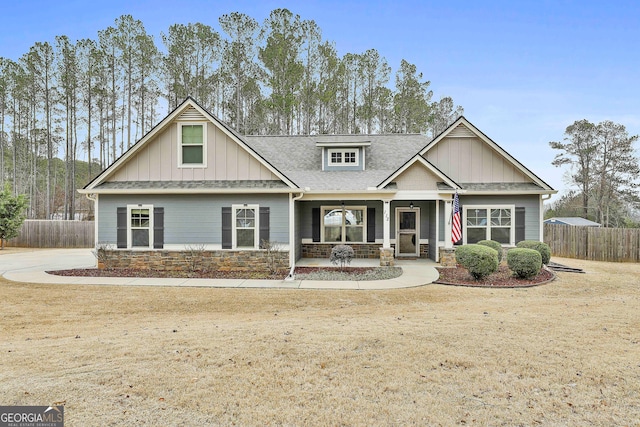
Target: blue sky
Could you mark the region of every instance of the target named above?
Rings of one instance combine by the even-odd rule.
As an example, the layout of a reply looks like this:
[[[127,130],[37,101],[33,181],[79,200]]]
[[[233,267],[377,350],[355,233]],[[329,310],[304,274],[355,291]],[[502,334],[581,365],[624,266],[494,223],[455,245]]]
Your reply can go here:
[[[595,123],[608,119],[625,125],[631,135],[640,134],[640,1],[471,1],[439,2],[404,0],[387,1],[361,0],[298,1],[148,0],[58,0],[3,0],[3,24],[0,28],[0,55],[17,61],[35,42],[54,41],[56,35],[67,35],[73,40],[97,37],[97,32],[113,24],[117,17],[128,13],[141,21],[160,47],[160,35],[173,23],[203,22],[220,31],[217,19],[223,14],[236,11],[244,13],[261,22],[276,8],[286,8],[307,20],[315,20],[323,32],[323,39],[335,42],[339,54],[360,53],[375,47],[396,72],[402,58],[414,64],[431,84],[435,100],[449,95],[464,108],[467,119],[556,189],[564,191],[563,170],[550,165],[555,153],[548,145],[549,141],[562,139],[565,128],[576,120],[586,119]]]

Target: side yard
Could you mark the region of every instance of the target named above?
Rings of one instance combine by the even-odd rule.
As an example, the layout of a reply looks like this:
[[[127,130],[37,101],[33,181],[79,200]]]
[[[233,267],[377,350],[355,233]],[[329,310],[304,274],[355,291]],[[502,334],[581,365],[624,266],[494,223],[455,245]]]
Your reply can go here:
[[[640,288],[640,264],[618,264],[555,258],[557,262],[585,269],[587,274],[559,273],[559,278],[549,284],[527,289],[481,289],[437,285],[389,291],[325,291],[183,288],[150,288],[19,284],[0,279],[3,320],[0,325],[0,400],[5,405],[43,405],[64,402],[67,425],[412,425],[633,425],[640,417]]]

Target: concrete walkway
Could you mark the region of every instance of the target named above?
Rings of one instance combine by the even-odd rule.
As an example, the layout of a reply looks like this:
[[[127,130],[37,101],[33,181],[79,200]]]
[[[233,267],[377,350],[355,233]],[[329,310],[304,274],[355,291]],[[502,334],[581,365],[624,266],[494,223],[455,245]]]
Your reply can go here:
[[[437,264],[430,260],[397,260],[395,264],[403,269],[403,274],[397,278],[386,280],[364,281],[332,281],[296,280],[221,279],[177,278],[129,278],[64,276],[50,275],[45,271],[79,268],[95,268],[96,260],[90,249],[39,249],[32,251],[26,251],[0,255],[0,275],[9,280],[18,282],[52,284],[104,285],[149,286],[221,287],[230,288],[272,288],[295,289],[370,289],[391,289],[421,286],[431,283],[438,278]],[[327,260],[317,259],[303,259],[298,262],[297,266],[330,266]],[[355,259],[350,266],[379,266],[378,260],[367,260]]]

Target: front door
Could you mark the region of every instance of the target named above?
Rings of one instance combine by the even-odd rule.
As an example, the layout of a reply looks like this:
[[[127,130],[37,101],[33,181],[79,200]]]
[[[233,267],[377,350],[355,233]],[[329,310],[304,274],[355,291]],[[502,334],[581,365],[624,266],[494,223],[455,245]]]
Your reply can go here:
[[[414,207],[412,208],[396,208],[396,257],[419,257],[419,234],[420,212],[419,208]]]

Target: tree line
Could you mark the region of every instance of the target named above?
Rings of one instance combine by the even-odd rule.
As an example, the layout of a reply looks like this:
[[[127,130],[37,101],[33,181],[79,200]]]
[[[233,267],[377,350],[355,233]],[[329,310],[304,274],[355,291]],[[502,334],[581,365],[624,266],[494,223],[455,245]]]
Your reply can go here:
[[[402,59],[391,83],[391,67],[376,49],[339,56],[334,42],[323,40],[321,30],[313,20],[304,20],[286,9],[275,9],[262,24],[242,13],[229,13],[218,18],[219,31],[204,23],[174,24],[160,35],[161,45],[146,31],[142,22],[127,14],[117,18],[113,26],[98,31],[97,39],[70,40],[68,36],[57,36],[54,43],[36,42],[17,62],[0,56],[0,186],[10,185],[14,194],[27,194],[29,202],[28,216],[32,218],[74,218],[83,205],[76,197],[76,190],[117,158],[153,127],[158,120],[189,96],[242,134],[284,134],[421,133],[438,134],[463,113],[448,96],[434,102],[430,84],[412,63]],[[62,157],[64,168],[60,171],[58,157]]]
[[[566,127],[564,142],[554,141],[549,143],[552,148],[559,151],[552,162],[556,167],[570,166],[565,175],[568,184],[574,188],[554,203],[545,216],[578,216],[593,220],[607,227],[640,227],[640,195],[638,194],[640,166],[634,145],[638,139],[638,135],[630,136],[624,125],[607,120],[595,124],[583,118]]]

